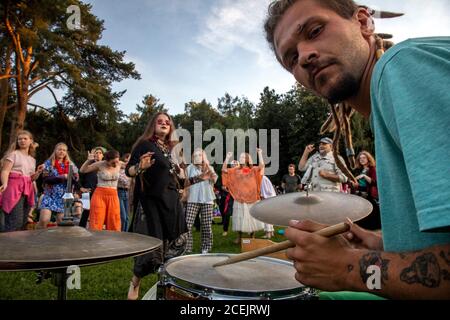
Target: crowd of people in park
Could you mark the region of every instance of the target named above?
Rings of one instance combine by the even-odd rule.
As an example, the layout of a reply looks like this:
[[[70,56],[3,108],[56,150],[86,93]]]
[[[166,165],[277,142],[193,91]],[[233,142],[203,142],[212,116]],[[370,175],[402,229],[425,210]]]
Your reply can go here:
[[[72,170],[72,190],[75,199],[72,214],[77,225],[94,230],[133,231],[132,218],[148,205],[160,207],[154,203],[142,205],[138,200],[140,195],[145,194],[145,180],[136,183],[136,172],[130,173],[130,168],[153,171],[160,183],[170,184],[170,190],[177,191],[166,201],[174,203],[175,195],[179,198],[187,230],[187,252],[192,252],[192,229],[199,217],[201,223],[195,227],[201,230],[201,252],[211,252],[213,244],[212,227],[214,220],[213,209],[217,207],[222,218],[219,223],[224,226],[222,236],[228,236],[229,226],[232,220],[232,230],[238,233],[235,243],[240,243],[243,232],[252,237],[256,231],[264,230],[266,239],[274,236],[273,227],[252,218],[249,211],[252,205],[265,198],[300,191],[309,185],[311,190],[354,193],[367,199],[374,205],[374,213],[364,225],[372,229],[380,228],[375,159],[368,151],[362,151],[358,156],[355,174],[357,182],[349,182],[334,162],[331,138],[320,139],[318,152],[314,153],[314,145],[306,146],[298,165],[290,164],[279,185],[275,185],[264,174],[264,162],[261,149],[257,149],[258,165],[254,165],[252,157],[247,153],[242,154],[238,160],[233,160],[231,152],[227,154],[221,169],[221,183],[204,150],[196,149],[191,156],[190,163],[184,159],[171,160],[173,141],[168,140],[167,145],[153,143],[155,138],[141,138],[140,143],[134,146],[133,152],[141,145],[147,143],[146,152],[139,155],[128,153],[121,154],[114,150],[107,150],[103,147],[95,147],[87,153],[86,161],[79,168],[71,159],[67,144],[61,142],[56,145],[52,154],[39,166],[35,161],[37,145],[31,133],[25,130],[18,133],[15,144],[10,147],[2,159],[0,195],[1,212],[0,227],[2,232],[18,231],[33,228],[46,228],[60,223],[64,215],[63,197],[66,192],[70,166]],[[170,174],[162,175],[164,166],[157,161],[166,160],[165,167],[170,169]],[[161,193],[164,188],[152,187],[152,195]],[[173,124],[170,119],[162,128],[170,131]],[[158,121],[152,121],[155,128],[150,132],[154,135],[159,125]],[[161,114],[155,117],[167,117],[169,115]],[[152,143],[159,148],[151,149]]]
[[[356,182],[350,183],[335,163],[330,138],[322,138],[318,144],[318,151],[314,153],[314,145],[306,146],[298,165],[290,164],[279,186],[274,186],[264,174],[263,150],[257,149],[258,165],[255,165],[250,154],[244,153],[235,161],[231,152],[227,154],[221,169],[221,185],[218,184],[218,176],[203,149],[195,149],[190,160],[173,158],[173,149],[178,141],[172,141],[174,126],[169,114],[161,113],[156,115],[131,151],[120,156],[119,152],[101,147],[95,147],[87,153],[87,158],[80,168],[71,160],[67,144],[61,142],[56,145],[52,154],[40,165],[36,165],[36,143],[31,133],[27,131],[18,132],[15,143],[9,148],[2,159],[1,182],[1,231],[6,232],[53,226],[61,222],[64,215],[63,197],[66,191],[71,166],[72,189],[75,199],[72,212],[77,225],[94,230],[132,231],[142,229],[132,223],[140,221],[139,216],[151,217],[166,226],[172,226],[170,241],[186,233],[186,252],[193,252],[192,227],[200,217],[201,253],[211,252],[213,245],[212,224],[214,219],[213,208],[218,207],[223,227],[222,236],[227,237],[231,220],[232,230],[238,233],[234,243],[239,244],[244,232],[253,238],[255,232],[264,230],[266,239],[274,236],[273,226],[258,221],[250,215],[250,208],[260,200],[278,195],[301,191],[309,186],[311,190],[354,193],[368,199],[374,206],[374,212],[363,225],[371,229],[380,229],[375,159],[368,151],[362,151],[357,158]],[[159,238],[167,233],[151,221],[148,227]],[[297,166],[301,174],[296,173]]]

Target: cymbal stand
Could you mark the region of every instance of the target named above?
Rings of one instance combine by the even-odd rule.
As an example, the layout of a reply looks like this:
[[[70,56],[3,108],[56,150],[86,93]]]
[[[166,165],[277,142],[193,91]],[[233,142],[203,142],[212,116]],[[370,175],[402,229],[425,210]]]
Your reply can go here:
[[[69,171],[68,175],[66,191],[63,197],[64,207],[64,216],[62,220],[58,225],[59,226],[74,226],[73,218],[72,213],[72,209],[74,200],[74,196],[72,192],[73,165],[69,165]]]

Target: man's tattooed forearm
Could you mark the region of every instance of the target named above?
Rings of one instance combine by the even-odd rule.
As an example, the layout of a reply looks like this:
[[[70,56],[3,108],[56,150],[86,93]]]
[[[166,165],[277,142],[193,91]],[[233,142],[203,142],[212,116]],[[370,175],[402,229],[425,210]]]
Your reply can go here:
[[[388,279],[388,267],[390,260],[382,258],[381,252],[369,252],[362,257],[359,262],[360,270],[360,275],[363,282],[366,283],[370,275],[367,272],[367,268],[370,266],[375,265],[379,267],[381,271],[381,281],[383,285]]]
[[[450,272],[447,270],[442,270],[442,276],[443,280],[450,281]]]
[[[351,273],[349,272],[353,271],[354,267],[352,264],[349,264],[347,267],[348,272]]]
[[[433,253],[425,253],[425,254],[418,256],[412,264],[408,267],[402,270],[400,276],[400,280],[409,284],[414,284],[419,283],[426,287],[430,288],[434,288],[440,286],[441,270],[439,264],[436,257]]]
[[[446,262],[449,267],[450,265],[450,251],[446,253],[442,250],[440,253],[440,257],[442,257],[442,259]]]

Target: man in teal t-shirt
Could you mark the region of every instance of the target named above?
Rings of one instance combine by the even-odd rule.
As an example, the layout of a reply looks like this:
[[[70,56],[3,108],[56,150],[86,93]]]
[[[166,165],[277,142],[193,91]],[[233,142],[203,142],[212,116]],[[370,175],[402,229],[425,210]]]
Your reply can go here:
[[[377,159],[377,175],[381,209],[382,234],[365,230],[354,225],[345,237],[324,238],[310,233],[324,227],[310,221],[292,221],[285,235],[297,246],[287,251],[297,271],[296,279],[305,285],[328,291],[363,291],[394,299],[415,299],[450,298],[450,154],[448,129],[450,124],[450,38],[429,38],[408,40],[390,49],[384,54],[383,40],[376,35],[371,10],[357,5],[351,0],[279,0],[271,4],[265,26],[267,39],[283,67],[292,74],[298,82],[332,104],[345,103],[369,119],[374,133]]]
[[[427,38],[407,40],[388,50],[377,64],[372,77],[371,92],[372,109],[371,122],[376,139],[377,166],[378,172],[378,186],[381,190],[380,201],[384,213],[382,224],[384,247],[386,251],[400,252],[417,250],[438,244],[450,243],[449,227],[450,223],[450,101],[450,37],[446,38]],[[438,232],[446,227],[448,232]]]

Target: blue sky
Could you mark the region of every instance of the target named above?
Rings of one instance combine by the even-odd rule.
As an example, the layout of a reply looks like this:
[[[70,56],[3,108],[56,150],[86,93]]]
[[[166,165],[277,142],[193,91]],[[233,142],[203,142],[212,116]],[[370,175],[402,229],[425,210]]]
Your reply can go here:
[[[105,29],[101,42],[116,50],[127,51],[126,60],[134,62],[141,75],[141,80],[127,80],[114,85],[115,90],[127,90],[121,101],[120,108],[127,114],[135,111],[136,104],[141,102],[144,95],[152,94],[168,107],[170,113],[174,114],[183,113],[185,102],[206,100],[216,106],[217,100],[227,92],[233,96],[246,96],[256,104],[264,87],[268,86],[281,93],[289,90],[294,83],[292,76],[283,70],[273,57],[265,41],[262,27],[269,0],[87,0],[93,7],[93,13],[105,21]],[[450,0],[408,0],[404,1],[374,0],[364,0],[359,3],[388,10],[404,12],[407,16],[390,20],[376,20],[377,31],[394,33],[396,42],[412,37],[441,35],[450,35],[450,22],[448,15],[450,8]],[[53,101],[45,90],[33,98],[34,102],[53,105]]]

